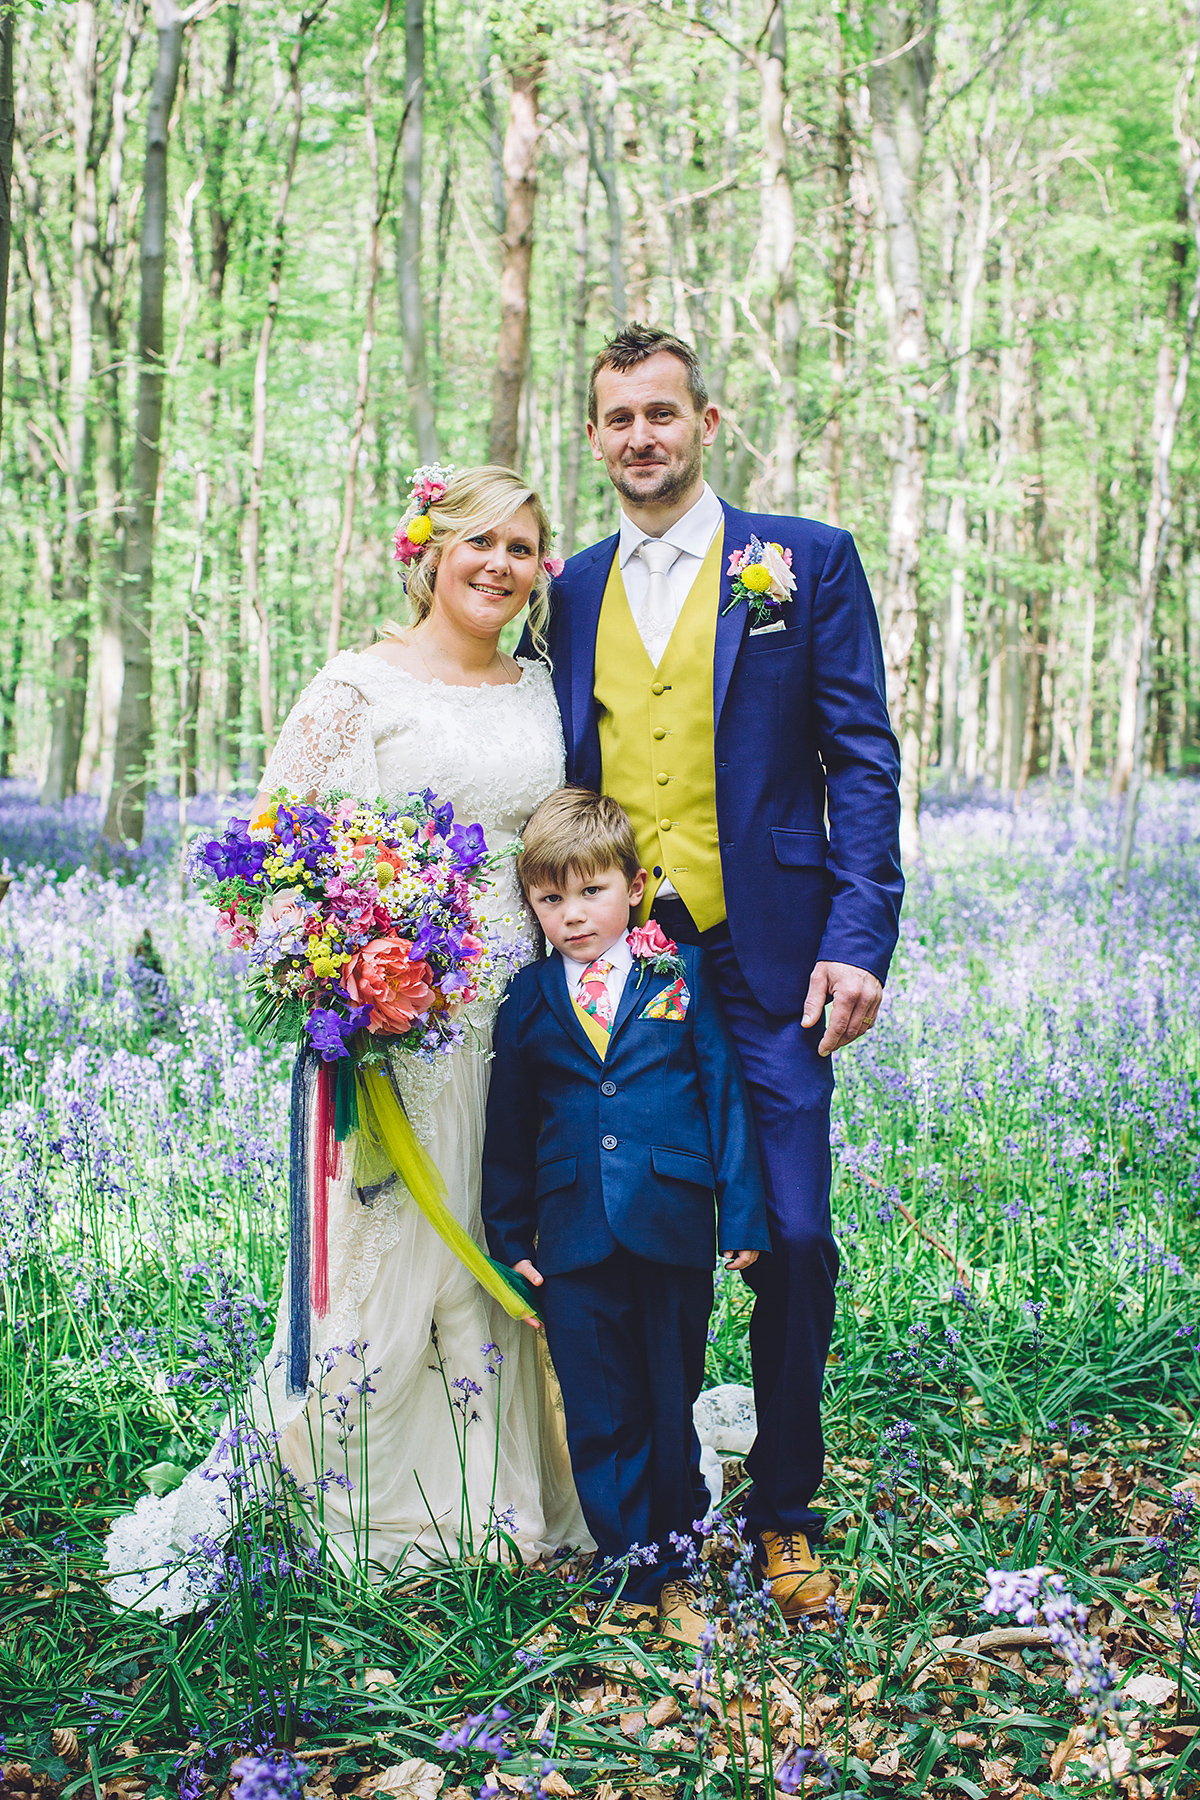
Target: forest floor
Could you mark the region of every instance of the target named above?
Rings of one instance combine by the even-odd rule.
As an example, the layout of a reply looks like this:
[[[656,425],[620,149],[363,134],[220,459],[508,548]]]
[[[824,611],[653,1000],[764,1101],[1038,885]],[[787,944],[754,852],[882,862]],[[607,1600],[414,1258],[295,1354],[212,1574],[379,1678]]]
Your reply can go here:
[[[1130,891],[1115,893],[1116,820],[1106,804],[1042,793],[1014,810],[985,795],[930,802],[886,1007],[871,1037],[839,1060],[833,1209],[843,1262],[827,1396],[826,1561],[840,1582],[830,1620],[792,1635],[747,1592],[735,1496],[708,1545],[701,1577],[717,1631],[699,1662],[654,1640],[598,1630],[576,1570],[522,1571],[482,1555],[376,1584],[310,1554],[284,1509],[249,1509],[222,1560],[217,1603],[173,1625],[110,1607],[100,1551],[109,1520],[146,1491],[167,1492],[197,1460],[269,1327],[282,1269],[287,1061],[247,1038],[239,968],[215,946],[206,907],[183,887],[169,807],[137,872],[124,878],[76,867],[97,828],[86,801],[49,816],[13,783],[0,792],[0,849],[18,871],[0,910],[0,1793],[119,1800],[308,1794],[455,1800],[487,1794],[768,1796],[778,1792],[989,1796],[1188,1793],[1200,1784],[1200,1439],[1196,1438],[1200,1157],[1200,785],[1158,783],[1146,794]],[[709,1349],[712,1383],[748,1378],[745,1289],[720,1283]],[[1007,1586],[988,1571],[1048,1571]]]

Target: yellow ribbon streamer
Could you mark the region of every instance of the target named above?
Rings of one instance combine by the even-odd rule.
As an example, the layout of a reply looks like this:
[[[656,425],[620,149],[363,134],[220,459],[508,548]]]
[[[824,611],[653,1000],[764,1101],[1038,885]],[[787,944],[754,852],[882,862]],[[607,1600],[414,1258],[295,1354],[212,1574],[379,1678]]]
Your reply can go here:
[[[449,1210],[445,1202],[446,1188],[442,1175],[418,1138],[385,1072],[370,1066],[357,1069],[360,1144],[356,1152],[356,1175],[359,1154],[363,1154],[365,1163],[378,1163],[379,1156],[399,1176],[427,1221],[489,1295],[514,1319],[521,1320],[530,1316],[531,1306],[518,1295]]]

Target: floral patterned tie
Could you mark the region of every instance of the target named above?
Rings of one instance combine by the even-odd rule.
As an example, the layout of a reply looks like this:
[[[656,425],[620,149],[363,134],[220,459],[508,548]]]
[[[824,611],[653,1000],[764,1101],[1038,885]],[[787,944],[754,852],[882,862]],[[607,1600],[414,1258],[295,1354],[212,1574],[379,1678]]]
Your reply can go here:
[[[588,1014],[606,1033],[612,1029],[612,1009],[605,978],[613,966],[606,958],[598,958],[587,966],[579,983],[577,1003],[582,1011]]]

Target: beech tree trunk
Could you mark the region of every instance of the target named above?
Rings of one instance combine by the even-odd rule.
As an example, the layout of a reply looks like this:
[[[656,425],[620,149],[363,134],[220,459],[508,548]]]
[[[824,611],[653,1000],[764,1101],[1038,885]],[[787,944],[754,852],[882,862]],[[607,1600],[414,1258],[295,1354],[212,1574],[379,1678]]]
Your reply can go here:
[[[66,515],[60,563],[62,628],[57,632],[51,654],[51,735],[48,762],[41,794],[42,803],[55,803],[75,792],[88,681],[90,548],[87,489],[90,454],[87,407],[93,356],[91,301],[97,233],[95,135],[97,41],[98,23],[94,0],[77,0],[70,72],[74,165],[69,312],[70,354],[65,413],[65,482]]]
[[[420,464],[436,463],[440,455],[434,404],[427,373],[424,308],[422,303],[421,266],[425,77],[425,0],[406,0],[405,31],[405,100],[402,131],[402,204],[398,251],[398,270],[404,379]],[[378,226],[373,224],[368,304],[373,329],[375,265],[378,255]],[[372,183],[378,200],[378,164],[372,123],[370,128]],[[364,71],[365,85],[370,75]]]
[[[15,114],[13,77],[15,22],[15,6],[11,3],[0,7],[0,442],[2,437],[8,281],[11,243],[11,195]]]
[[[920,792],[919,716],[923,697],[914,686],[911,666],[919,616],[918,565],[925,524],[928,380],[928,342],[918,209],[927,99],[934,68],[934,34],[937,0],[882,0],[872,20],[873,57],[868,76],[871,110],[871,146],[877,174],[893,300],[889,346],[895,392],[891,447],[892,475],[888,525],[888,561],[882,596],[881,619],[889,709],[901,747],[901,849],[907,861],[919,853],[918,815]]]
[[[345,566],[353,534],[359,460],[365,431],[370,384],[370,370],[375,331],[376,294],[381,258],[381,227],[388,208],[397,154],[402,140],[407,150],[413,91],[410,81],[401,132],[393,151],[387,174],[381,186],[373,106],[372,72],[391,13],[391,0],[385,0],[363,67],[364,122],[371,181],[371,210],[368,239],[365,315],[358,356],[355,411],[344,484],[341,528],[334,558],[328,654],[331,659],[338,653],[344,601]],[[417,286],[416,327],[420,337],[419,379],[428,409],[425,430],[433,431],[432,409],[424,382],[424,328]],[[416,401],[412,402],[421,462],[437,460],[436,435],[432,439],[432,452],[421,441],[421,414]],[[408,13],[422,10],[424,0],[408,0]],[[419,195],[419,191],[415,275],[419,275]],[[423,14],[419,20],[423,84]],[[406,334],[405,362],[408,367],[409,340]],[[417,159],[419,188],[420,149]],[[413,401],[413,385],[408,390]]]
[[[501,308],[488,449],[488,461],[515,468],[519,452],[520,403],[529,361],[530,337],[529,294],[535,207],[539,85],[545,66],[536,60],[512,72],[510,112],[504,147],[506,209],[503,265],[500,287]]]
[[[840,526],[842,505],[843,432],[842,419],[846,381],[847,352],[851,341],[853,320],[849,303],[850,281],[850,184],[853,142],[848,103],[843,12],[838,11],[835,20],[838,42],[837,113],[833,147],[834,177],[830,254],[832,315],[829,344],[830,376],[829,418],[824,432],[827,487],[826,514],[829,525]]]
[[[253,379],[253,421],[249,488],[243,524],[243,592],[257,641],[257,687],[259,722],[265,758],[270,752],[275,736],[269,607],[262,583],[261,556],[267,416],[267,394],[271,341],[280,303],[288,208],[295,174],[303,116],[303,98],[300,80],[300,66],[307,36],[327,1],[319,0],[316,7],[302,15],[291,47],[289,87],[292,99],[292,119],[282,180],[273,226],[266,304],[261,323]]]
[[[604,106],[603,135],[603,155],[600,150],[594,104],[590,88],[585,84],[582,97],[583,110],[591,167],[601,185],[605,197],[608,225],[611,332],[623,328],[628,314],[624,277],[621,206],[616,171],[615,138],[615,110],[618,87],[615,73],[608,69],[603,78],[601,98]]]
[[[114,756],[113,777],[103,829],[103,840],[115,847],[141,843],[152,729],[152,678],[151,637],[155,503],[157,495],[164,400],[164,302],[167,242],[168,182],[168,136],[183,47],[184,17],[173,0],[151,0],[158,41],[158,56],[148,101],[140,253],[141,285],[138,342],[139,364],[131,514],[125,542],[125,577],[121,616],[124,674]]]
[[[766,29],[767,51],[761,60],[761,111],[764,160],[763,176],[764,240],[770,247],[774,280],[772,304],[776,369],[779,381],[774,439],[774,498],[781,512],[795,512],[799,431],[797,380],[800,328],[794,265],[796,228],[794,203],[787,165],[787,141],[784,122],[787,99],[786,72],[786,21],[783,0],[775,0]]]
[[[588,160],[583,157],[575,240],[575,274],[572,316],[572,339],[570,403],[568,424],[561,553],[566,558],[574,553],[577,526],[578,500],[587,403],[588,358],[587,353],[587,328],[591,291],[588,216],[590,170]]]

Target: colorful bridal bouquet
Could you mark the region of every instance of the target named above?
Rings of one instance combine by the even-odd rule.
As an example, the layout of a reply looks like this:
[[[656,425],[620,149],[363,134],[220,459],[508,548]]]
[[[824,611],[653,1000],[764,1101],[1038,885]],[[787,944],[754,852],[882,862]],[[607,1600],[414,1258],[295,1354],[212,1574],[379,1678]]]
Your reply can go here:
[[[366,1051],[372,1038],[427,1059],[456,1048],[462,1036],[461,1012],[486,985],[509,973],[479,906],[494,866],[511,852],[490,853],[480,824],[455,824],[453,809],[427,790],[389,806],[340,798],[324,809],[281,794],[253,821],[233,820],[220,837],[199,842],[192,851],[196,880],[214,892],[220,927],[234,947],[249,952],[257,1006],[253,1024],[263,1034],[297,1041],[303,1032],[326,1063]]]
[[[256,1006],[252,1023],[262,1034],[299,1043],[292,1089],[288,1387],[301,1393],[309,1378],[311,1312],[322,1318],[329,1309],[328,1187],[341,1172],[345,1144],[354,1182],[363,1202],[395,1173],[431,1225],[488,1292],[514,1317],[529,1317],[534,1309],[523,1283],[484,1255],[447,1206],[445,1183],[406,1116],[391,1052],[428,1061],[457,1050],[465,1035],[464,1009],[485,990],[497,994],[511,970],[510,956],[483,914],[481,898],[497,865],[520,845],[493,854],[480,824],[456,824],[452,806],[426,790],[389,805],[334,797],[323,807],[280,792],[252,821],[233,819],[219,837],[197,841],[191,852],[192,875],[214,898],[220,928],[234,947],[248,952]]]

